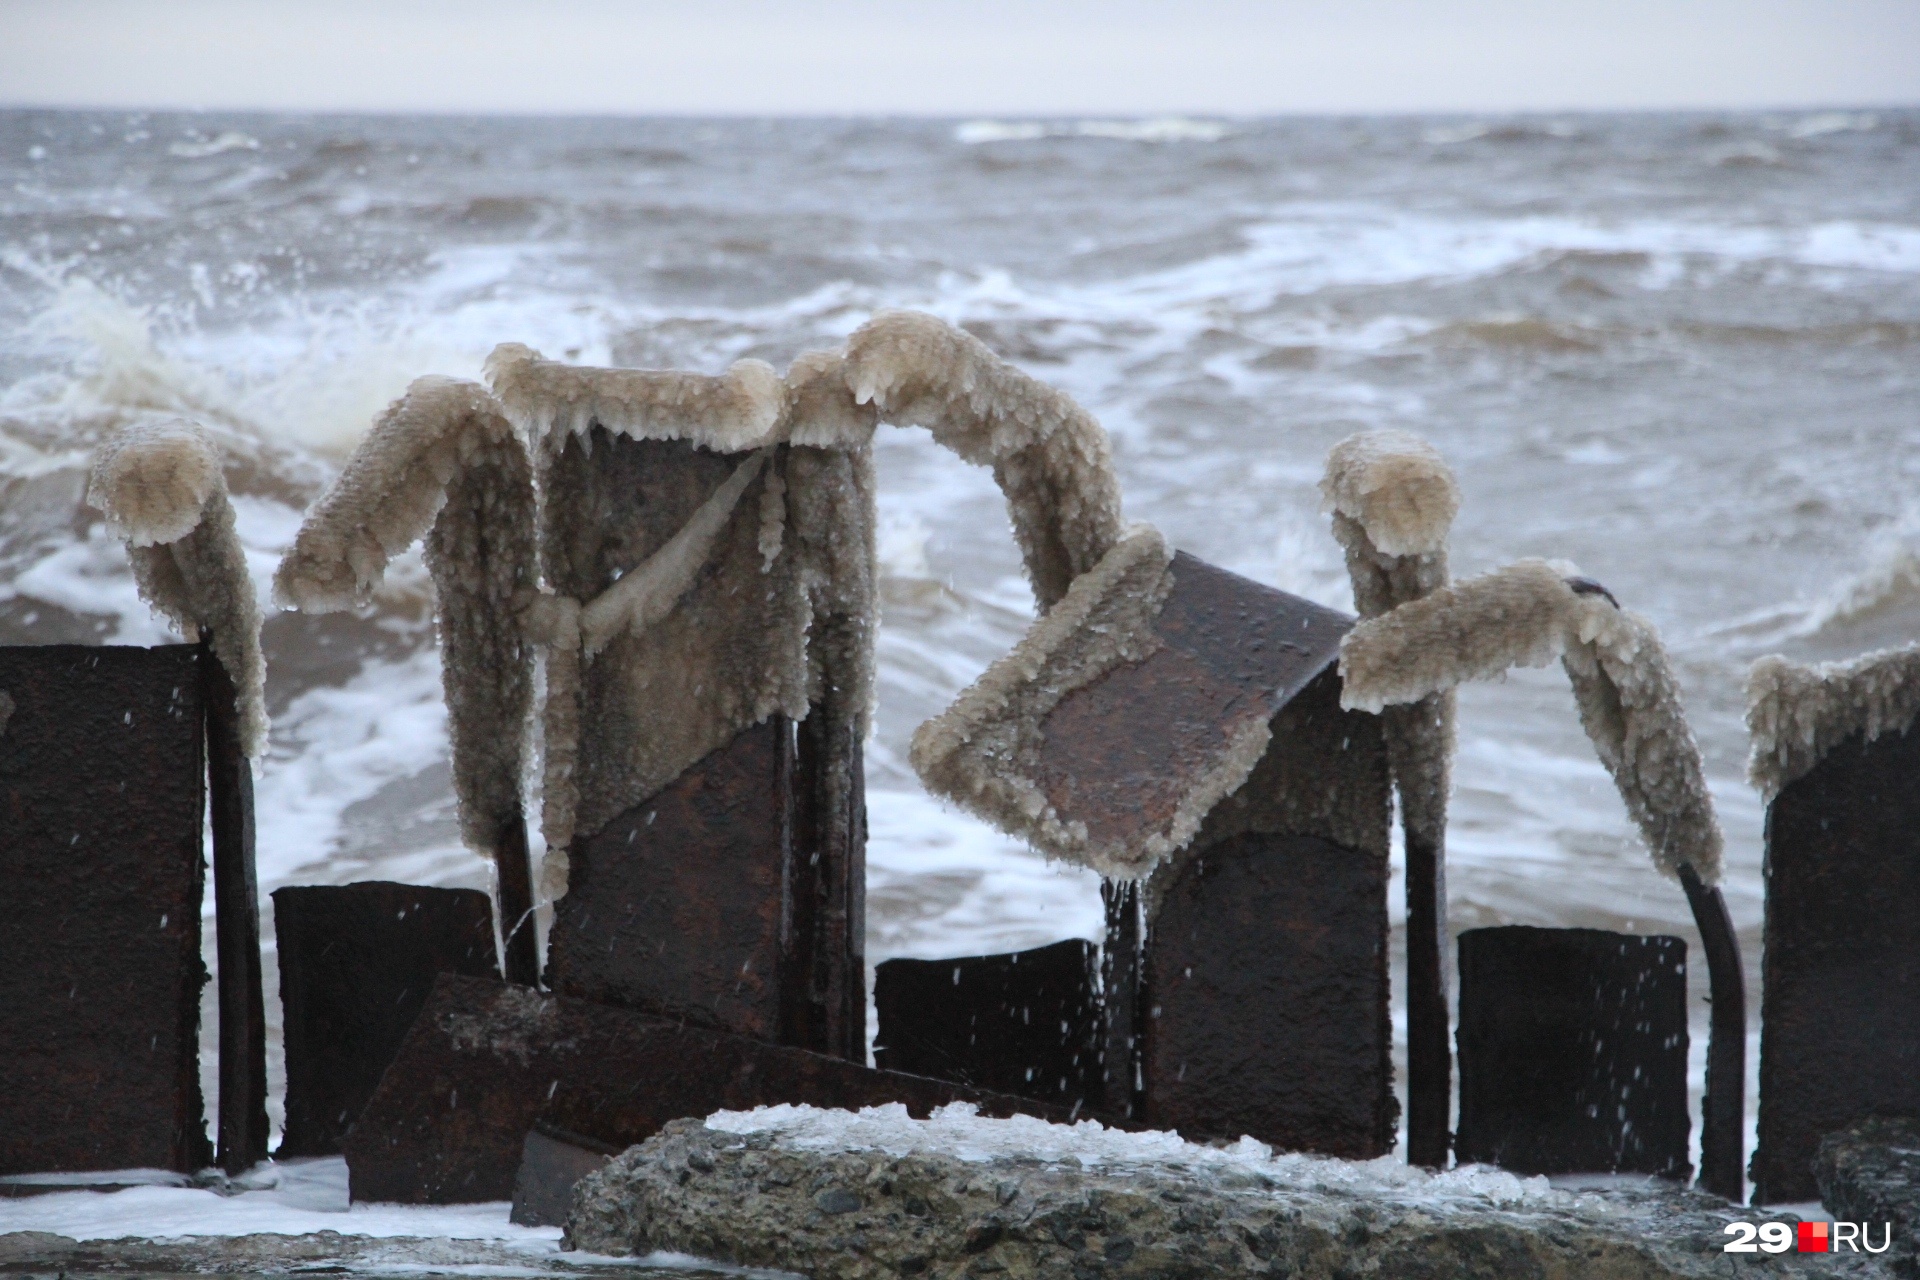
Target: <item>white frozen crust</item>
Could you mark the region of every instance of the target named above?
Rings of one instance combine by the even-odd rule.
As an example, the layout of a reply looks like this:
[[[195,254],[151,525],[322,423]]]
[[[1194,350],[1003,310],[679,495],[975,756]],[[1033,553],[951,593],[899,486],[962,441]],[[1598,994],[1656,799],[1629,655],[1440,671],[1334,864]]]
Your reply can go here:
[[[1393,556],[1420,555],[1442,550],[1461,499],[1454,475],[1439,452],[1425,440],[1408,432],[1388,430],[1360,433],[1342,440],[1331,449],[1321,487],[1324,507],[1358,521],[1377,550]]]
[[[381,414],[330,487],[310,511],[275,576],[275,599],[281,606],[311,613],[335,612],[366,603],[381,582],[387,563],[427,533],[445,503],[448,485],[462,469],[519,444],[498,403],[480,385],[435,375],[419,378]]]
[[[207,428],[186,418],[170,417],[131,423],[106,439],[96,454],[89,478],[88,502],[105,514],[110,530],[132,547],[146,547],[178,541],[200,523],[204,508],[217,490],[224,496],[225,485],[218,448]]]
[[[549,360],[521,343],[497,345],[484,364],[484,377],[506,412],[531,442],[552,449],[569,435],[585,436],[593,425],[636,439],[685,440],[721,452],[742,452],[778,442],[784,437],[787,386],[771,366],[754,358],[737,361],[720,377],[684,372],[575,366]]]
[[[852,1111],[786,1104],[714,1113],[704,1120],[707,1130],[732,1134],[772,1134],[781,1147],[820,1152],[880,1151],[895,1157],[933,1153],[972,1163],[999,1161],[1037,1162],[1116,1170],[1169,1168],[1184,1172],[1241,1172],[1259,1174],[1280,1189],[1335,1191],[1402,1201],[1426,1201],[1437,1207],[1461,1199],[1502,1204],[1541,1203],[1563,1197],[1542,1177],[1523,1178],[1485,1166],[1473,1166],[1433,1175],[1391,1155],[1366,1162],[1276,1151],[1247,1135],[1230,1145],[1210,1146],[1189,1142],[1170,1131],[1126,1132],[1090,1119],[1064,1125],[1029,1116],[981,1117],[975,1104],[961,1102],[935,1108],[926,1120],[913,1119],[902,1104],[894,1103]]]
[[[1812,769],[1829,751],[1857,734],[1870,741],[1890,732],[1907,732],[1920,714],[1920,643],[1898,649],[1873,652],[1844,663],[1799,666],[1776,654],[1758,660],[1749,671],[1747,683],[1747,722],[1751,737],[1749,778],[1768,801]]]
[[[275,576],[275,596],[282,605],[313,613],[339,611],[368,601],[392,558],[426,536],[426,559],[434,583],[455,782],[463,841],[480,856],[492,856],[503,822],[519,810],[531,695],[532,651],[523,616],[534,595],[532,471],[524,448],[494,399],[476,383],[423,376],[381,414],[329,489],[309,512]]]
[[[1063,392],[1033,378],[995,355],[974,336],[922,312],[883,311],[849,337],[844,374],[858,404],[876,406],[882,419],[903,426],[922,426],[968,462],[991,467],[1007,502],[1032,586],[1043,611],[1061,599],[1074,579],[1094,567],[1122,536],[1121,503],[1108,437],[1092,416]]]
[[[1468,680],[1496,677],[1512,666],[1542,666],[1559,655],[1572,683],[1583,726],[1639,828],[1657,867],[1670,877],[1689,864],[1707,885],[1719,882],[1723,845],[1697,744],[1686,721],[1671,664],[1653,624],[1595,594],[1576,593],[1566,580],[1572,568],[1529,560],[1455,584],[1357,625],[1342,644],[1343,705],[1374,711],[1448,690]]]
[[[218,448],[204,426],[182,418],[166,418],[129,425],[105,440],[96,457],[89,480],[88,501],[106,514],[110,529],[126,540],[134,578],[141,597],[192,641],[205,636],[234,684],[242,750],[256,758],[265,750],[268,729],[264,697],[264,663],[259,642],[261,616],[243,549],[239,541]]]
[[[1010,653],[996,662],[943,713],[915,732],[909,759],[925,786],[1007,833],[1030,841],[1047,855],[1082,865],[1114,878],[1139,879],[1189,843],[1214,805],[1242,784],[1266,749],[1270,734],[1265,720],[1255,722],[1223,746],[1211,769],[1196,780],[1165,825],[1139,829],[1117,842],[1095,842],[1083,823],[1062,818],[1036,779],[1043,722],[1064,697],[1120,666],[1147,659],[1163,645],[1152,625],[1172,585],[1172,552],[1153,527],[1136,524],[1095,568],[1076,579],[1063,599],[1046,613]]]
[[[1380,431],[1350,435],[1331,450],[1321,488],[1326,505],[1332,510],[1332,530],[1344,550],[1357,609],[1363,619],[1378,616],[1447,585],[1449,577],[1446,539],[1460,502],[1457,485],[1443,458],[1427,441],[1403,431]],[[1383,726],[1406,829],[1438,848],[1444,836],[1456,731],[1455,695],[1450,689],[1383,711]]]

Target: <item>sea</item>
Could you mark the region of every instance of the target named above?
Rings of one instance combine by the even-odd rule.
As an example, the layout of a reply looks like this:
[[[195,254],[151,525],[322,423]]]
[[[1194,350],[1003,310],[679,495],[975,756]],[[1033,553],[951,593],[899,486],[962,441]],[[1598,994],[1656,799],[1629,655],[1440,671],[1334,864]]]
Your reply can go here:
[[[310,618],[272,611],[267,585],[301,518],[380,410],[422,373],[475,377],[493,344],[515,340],[572,363],[703,370],[834,346],[881,307],[917,307],[966,327],[1004,357],[1078,398],[1110,432],[1129,519],[1154,522],[1176,546],[1247,577],[1345,609],[1352,600],[1316,487],[1329,446],[1357,430],[1402,428],[1438,446],[1464,489],[1451,555],[1462,577],[1529,556],[1570,560],[1659,626],[1673,654],[1727,841],[1726,895],[1745,951],[1756,1072],[1764,808],[1745,778],[1744,673],[1760,655],[1839,660],[1920,636],[1920,112],[1897,110],[1423,117],[924,119],[466,118],[8,110],[0,114],[0,644],[159,644],[174,637],[137,598],[122,549],[82,499],[89,452],[113,428],[154,414],[193,414],[219,433],[265,624],[272,737],[256,776],[275,1123],[282,1080],[268,894],[282,886],[378,879],[487,888],[490,869],[458,842],[428,583],[416,549],[366,612]],[[878,715],[868,750],[870,960],[993,953],[1101,933],[1098,885],[926,795],[905,761],[909,736],[1023,635],[1034,609],[995,484],[919,431],[883,428],[877,442],[883,606]],[[1447,865],[1452,930],[1511,923],[1677,934],[1690,942],[1695,1110],[1706,1042],[1705,970],[1680,886],[1658,875],[1580,727],[1557,665],[1463,690]],[[1397,950],[1404,908],[1395,879],[1395,1024],[1404,1039]]]

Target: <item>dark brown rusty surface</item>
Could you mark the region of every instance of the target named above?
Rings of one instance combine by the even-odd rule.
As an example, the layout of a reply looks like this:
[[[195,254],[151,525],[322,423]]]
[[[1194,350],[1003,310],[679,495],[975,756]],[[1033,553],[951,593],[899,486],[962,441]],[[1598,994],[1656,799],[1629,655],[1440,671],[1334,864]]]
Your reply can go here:
[[[797,727],[788,916],[782,944],[782,1042],[864,1063],[867,1039],[865,941],[866,819],[862,746],[858,729],[858,710],[832,690]],[[847,619],[832,617],[815,622],[819,630],[851,627]]]
[[[515,1176],[510,1222],[526,1226],[564,1225],[570,1209],[573,1188],[580,1179],[598,1171],[622,1152],[620,1148],[538,1121],[524,1140],[521,1161]]]
[[[880,1021],[873,1054],[878,1067],[1054,1102],[1070,1109],[1098,1109],[1103,1091],[1097,947],[1076,939],[1017,953],[938,960],[892,959],[876,967],[874,997]]]
[[[1141,1086],[1141,1041],[1138,1024],[1143,957],[1143,920],[1139,883],[1104,878],[1101,886],[1106,928],[1101,960],[1102,1107],[1112,1116],[1133,1120],[1143,1113]]]
[[[219,1108],[216,1129],[218,1162],[228,1174],[238,1174],[266,1158],[270,1134],[266,1111],[265,1026],[255,846],[254,792],[251,765],[242,747],[237,696],[234,682],[210,644],[202,644],[201,660],[205,696],[209,810],[216,906],[219,1028]]]
[[[523,811],[517,807],[500,822],[494,847],[496,875],[495,882],[500,931],[504,940],[501,969],[506,980],[528,986],[537,985],[540,979],[530,857],[526,822]]]
[[[794,747],[792,724],[778,715],[742,733],[675,779],[665,790],[572,847],[569,891],[557,904],[549,946],[547,982],[558,993],[653,1013],[772,1041],[782,1033],[780,980]]]
[[[1314,837],[1245,833],[1183,858],[1163,886],[1146,949],[1144,1064],[1146,1123],[1197,1138],[1251,1135],[1276,1147],[1363,1159],[1385,1154],[1392,1146],[1393,1108],[1386,1000],[1386,862]]]
[[[1549,929],[1515,926],[1466,931],[1459,938],[1460,977],[1459,1018],[1460,1116],[1455,1148],[1459,1162],[1489,1162],[1522,1173],[1636,1172],[1683,1178],[1688,1174],[1686,947],[1682,938],[1633,936],[1592,929]]]
[[[477,976],[497,976],[491,903],[483,892],[365,881],[347,886],[284,887],[273,894],[286,1058],[286,1125],[278,1156],[311,1156],[339,1152],[342,1138],[374,1090],[441,971]]]
[[[473,979],[443,976],[345,1145],[353,1199],[445,1204],[510,1198],[525,1135],[539,1120],[620,1148],[645,1140],[671,1119],[782,1102],[849,1108],[900,1101],[916,1116],[951,1101],[974,1101],[989,1115],[1028,1113],[1063,1120],[1064,1109],[913,1076],[877,1071],[841,1059],[685,1025],[636,1012]]]
[[[1063,820],[1083,822],[1096,841],[1118,839],[1146,825],[1164,824],[1237,734],[1252,722],[1266,722],[1336,658],[1340,641],[1353,619],[1178,553],[1172,563],[1174,584],[1153,627],[1165,646],[1140,663],[1124,666],[1062,699],[1045,720],[1038,769],[1041,786]]]
[[[1736,1202],[1744,1201],[1744,1165],[1747,1020],[1744,971],[1736,933],[1720,886],[1706,887],[1692,867],[1683,863],[1678,871],[1700,934],[1710,977],[1710,1030],[1702,1111],[1700,1187]]]
[[[207,978],[200,955],[204,808],[203,701],[196,646],[151,648],[56,646],[0,648],[0,685],[16,706],[0,737],[0,875],[9,895],[8,923],[0,931],[0,1173],[154,1167],[194,1172],[210,1162],[197,1069],[200,992]]]
[[[1436,842],[1413,831],[1407,831],[1405,844],[1407,921],[1406,930],[1408,1101],[1408,1162],[1432,1169],[1445,1169],[1451,1144],[1452,1072],[1450,1034],[1451,1021],[1444,964],[1447,911],[1444,852]]]
[[[1774,799],[1767,820],[1767,901],[1765,926],[1758,1149],[1753,1164],[1755,1203],[1795,1202],[1817,1198],[1813,1162],[1821,1139],[1870,1115],[1920,1115],[1920,732],[1909,730],[1866,742],[1858,736],[1842,744]]]

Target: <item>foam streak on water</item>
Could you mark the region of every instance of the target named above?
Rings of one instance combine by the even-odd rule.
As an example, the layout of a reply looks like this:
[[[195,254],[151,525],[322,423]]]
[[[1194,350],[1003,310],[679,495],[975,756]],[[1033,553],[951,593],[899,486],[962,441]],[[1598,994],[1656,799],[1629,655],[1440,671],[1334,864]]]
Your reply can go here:
[[[1531,554],[1572,559],[1663,628],[1676,655],[1729,839],[1729,895],[1757,993],[1761,808],[1741,779],[1740,677],[1761,652],[1824,660],[1911,638],[1920,626],[1920,398],[1920,116],[1913,113],[1432,119],[857,122],[372,119],[9,112],[0,130],[0,643],[154,643],[165,634],[138,603],[117,548],[79,501],[85,452],[107,429],[147,411],[193,411],[221,431],[252,567],[263,586],[304,509],[377,410],[421,372],[472,376],[494,342],[522,340],[560,359],[716,370],[743,354],[775,361],[840,339],[880,306],[919,306],[951,319],[1093,408],[1114,435],[1130,515],[1155,521],[1179,546],[1249,576],[1343,607],[1351,602],[1313,487],[1329,445],[1361,427],[1401,427],[1429,436],[1459,469],[1466,495],[1453,551],[1461,573]],[[870,955],[947,955],[1020,947],[1099,929],[1091,877],[1052,867],[920,794],[904,761],[909,734],[1022,633],[1031,608],[992,480],[912,433],[887,431],[878,443],[885,571],[880,716],[871,749]],[[261,887],[372,878],[484,886],[486,868],[457,846],[425,581],[414,558],[366,617],[274,618],[265,635],[275,730],[259,782]],[[1549,670],[1466,691],[1451,843],[1452,924],[1581,924],[1692,935],[1679,888],[1656,877],[1578,727],[1564,676]],[[1704,1005],[1695,1003],[1695,1067],[1705,1047]]]

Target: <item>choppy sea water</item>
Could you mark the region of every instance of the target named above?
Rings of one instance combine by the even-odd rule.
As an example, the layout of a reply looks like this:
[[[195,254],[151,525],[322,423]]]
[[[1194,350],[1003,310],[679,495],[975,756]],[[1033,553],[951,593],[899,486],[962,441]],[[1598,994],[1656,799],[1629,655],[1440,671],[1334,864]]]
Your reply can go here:
[[[1427,435],[1455,465],[1466,495],[1452,546],[1458,575],[1532,555],[1571,559],[1661,626],[1675,654],[1729,844],[1727,889],[1758,1009],[1761,807],[1743,778],[1742,675],[1754,657],[1844,658],[1920,632],[1920,112],[1272,120],[794,121],[424,119],[0,112],[0,643],[158,643],[168,635],[137,600],[121,549],[81,501],[86,453],[105,431],[145,412],[191,411],[222,430],[242,530],[261,592],[309,503],[377,411],[419,373],[473,376],[493,343],[516,339],[571,361],[716,370],[747,354],[774,362],[838,341],[882,305],[940,313],[1091,407],[1113,436],[1130,518],[1152,520],[1181,548],[1272,585],[1349,608],[1344,572],[1314,490],[1328,446],[1355,430],[1394,426]],[[1097,887],[923,795],[904,761],[908,736],[1022,634],[1032,608],[994,484],[914,431],[879,436],[884,577],[879,720],[870,750],[870,957],[963,955],[1099,934]],[[260,888],[374,878],[485,887],[488,869],[457,843],[426,577],[415,554],[365,617],[272,617],[265,630],[273,735],[258,781]],[[1695,1090],[1705,1045],[1704,970],[1680,889],[1656,875],[1579,728],[1564,677],[1555,667],[1464,691],[1450,846],[1451,926],[1523,923],[1678,933],[1693,943]]]

